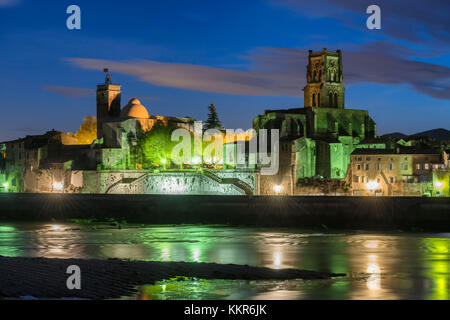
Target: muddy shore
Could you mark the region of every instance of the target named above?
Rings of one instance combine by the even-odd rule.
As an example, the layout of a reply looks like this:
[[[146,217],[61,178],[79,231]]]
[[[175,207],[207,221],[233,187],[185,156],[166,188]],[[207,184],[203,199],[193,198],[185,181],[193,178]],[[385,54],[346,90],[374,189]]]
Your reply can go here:
[[[346,275],[322,272],[308,271],[293,269],[284,269],[280,270],[242,265],[225,265],[210,263],[162,262],[128,261],[112,259],[108,260],[56,259],[32,258],[12,258],[0,256],[0,298],[21,298],[25,297],[46,298],[110,299],[133,295],[138,285],[153,284],[158,281],[182,277],[206,279],[278,280],[301,279],[311,280],[318,279],[327,279]],[[67,268],[72,265],[79,266],[81,271],[81,290],[68,290],[66,283],[71,274],[66,274]]]

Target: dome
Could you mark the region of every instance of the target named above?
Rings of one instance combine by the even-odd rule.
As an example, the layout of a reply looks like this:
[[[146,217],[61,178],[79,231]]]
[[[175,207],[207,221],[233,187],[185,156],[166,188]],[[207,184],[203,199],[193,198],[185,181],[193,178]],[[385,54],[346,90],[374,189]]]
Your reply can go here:
[[[129,101],[129,102],[121,111],[121,117],[125,118],[129,118],[148,119],[149,115],[147,110],[141,103],[138,99],[134,98]]]

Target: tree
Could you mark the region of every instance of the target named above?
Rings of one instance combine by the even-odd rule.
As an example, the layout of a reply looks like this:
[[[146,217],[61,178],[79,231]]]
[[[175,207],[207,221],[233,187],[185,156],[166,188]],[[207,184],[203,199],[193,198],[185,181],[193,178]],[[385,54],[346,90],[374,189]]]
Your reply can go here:
[[[97,137],[97,126],[96,117],[89,116],[84,118],[84,122],[81,126],[79,130],[75,133],[74,138],[76,138],[78,144],[91,144]]]
[[[205,125],[205,129],[222,129],[222,126],[217,114],[215,105],[213,104],[212,104],[207,108],[209,109],[208,120],[207,120]]]

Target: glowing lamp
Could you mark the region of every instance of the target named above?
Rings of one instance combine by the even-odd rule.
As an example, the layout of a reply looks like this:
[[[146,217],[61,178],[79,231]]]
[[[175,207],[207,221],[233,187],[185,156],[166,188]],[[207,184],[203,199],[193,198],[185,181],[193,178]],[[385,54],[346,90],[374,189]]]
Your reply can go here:
[[[3,184],[3,187],[6,189],[4,190],[8,190],[9,186],[8,182],[7,182]]]
[[[282,189],[282,186],[278,185],[275,185],[273,188],[274,192],[278,194],[281,193]]]
[[[369,181],[366,185],[366,189],[370,191],[374,191],[378,189],[380,186],[380,184],[376,181]]]
[[[61,182],[54,182],[53,185],[53,189],[57,191],[62,191],[64,187],[63,183]]]
[[[440,190],[443,189],[444,185],[444,182],[438,180],[437,179],[434,183],[435,188]]]
[[[199,157],[195,157],[192,159],[192,163],[195,164],[200,164],[200,162],[201,162]]]
[[[164,164],[166,164],[167,160],[165,158],[160,161]]]

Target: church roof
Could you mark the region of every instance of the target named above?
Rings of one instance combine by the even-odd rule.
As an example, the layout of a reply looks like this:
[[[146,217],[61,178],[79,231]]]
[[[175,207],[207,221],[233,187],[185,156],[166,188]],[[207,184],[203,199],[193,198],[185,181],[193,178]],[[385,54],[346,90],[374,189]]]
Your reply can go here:
[[[149,119],[149,114],[147,110],[141,103],[138,99],[134,98],[129,101],[129,102],[121,111],[121,117],[126,118]]]

